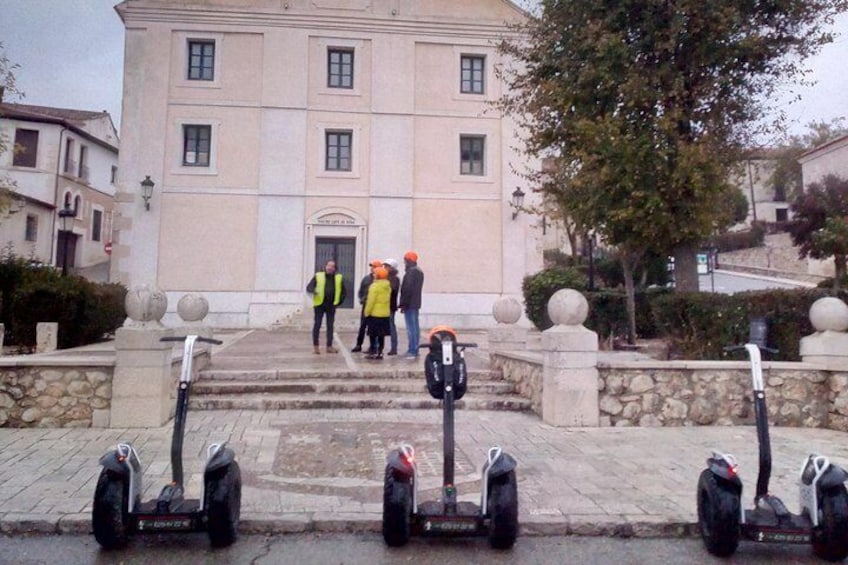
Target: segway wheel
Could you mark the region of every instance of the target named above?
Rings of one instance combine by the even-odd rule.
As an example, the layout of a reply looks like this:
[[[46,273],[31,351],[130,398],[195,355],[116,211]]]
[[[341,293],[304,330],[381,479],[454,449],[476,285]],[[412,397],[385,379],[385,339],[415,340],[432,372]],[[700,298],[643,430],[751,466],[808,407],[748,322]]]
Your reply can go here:
[[[697,505],[699,524],[701,535],[707,549],[711,554],[721,557],[731,556],[737,548],[740,537],[740,493],[726,484],[722,484],[709,469],[705,469],[699,477],[697,493]]]
[[[225,547],[235,543],[240,515],[241,493],[241,478],[240,469],[236,461],[233,461],[221,469],[210,474],[206,481],[206,511],[209,540],[213,547]]]
[[[411,534],[411,527],[413,498],[412,487],[410,480],[397,475],[391,467],[387,466],[385,471],[382,530],[385,543],[391,547],[399,547],[404,545],[409,541]]]
[[[491,481],[488,492],[488,509],[490,516],[489,542],[491,547],[497,549],[511,549],[518,536],[518,507],[517,484],[516,476],[514,470],[495,478]]]
[[[94,497],[92,513],[92,528],[96,540],[104,549],[116,549],[126,545],[128,537],[128,505],[127,486],[123,478],[116,474],[102,469],[97,483]]]
[[[848,556],[848,492],[843,484],[822,493],[820,498],[819,519],[819,527],[813,532],[813,550],[816,556],[829,561],[841,561]]]

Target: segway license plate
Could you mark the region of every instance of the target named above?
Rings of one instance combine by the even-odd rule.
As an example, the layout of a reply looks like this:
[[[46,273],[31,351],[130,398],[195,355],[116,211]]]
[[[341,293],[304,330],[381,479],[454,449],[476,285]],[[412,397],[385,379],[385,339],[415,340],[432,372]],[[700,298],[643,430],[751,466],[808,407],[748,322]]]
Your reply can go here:
[[[161,516],[139,516],[137,519],[137,530],[140,532],[164,532],[187,531],[197,531],[200,527],[200,523],[199,516],[193,515],[165,515]]]
[[[455,517],[439,517],[431,516],[422,518],[421,527],[421,535],[449,536],[453,535],[460,536],[471,536],[476,535],[482,532],[482,525],[479,520],[475,518]]]

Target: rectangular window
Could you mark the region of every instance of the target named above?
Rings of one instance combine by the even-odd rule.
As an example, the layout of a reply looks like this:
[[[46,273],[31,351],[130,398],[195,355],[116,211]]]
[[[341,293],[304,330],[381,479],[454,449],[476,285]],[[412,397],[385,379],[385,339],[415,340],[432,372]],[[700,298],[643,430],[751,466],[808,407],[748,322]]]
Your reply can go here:
[[[81,179],[88,180],[89,172],[87,164],[87,147],[81,144],[80,153],[79,166],[78,173],[77,177]]]
[[[38,130],[16,129],[13,153],[13,166],[30,167],[36,167],[37,161],[37,153],[39,133]]]
[[[353,77],[354,51],[349,49],[328,49],[328,88],[340,88],[353,89]]]
[[[351,171],[352,139],[352,131],[326,131],[326,154],[325,169],[328,171]]]
[[[76,163],[74,159],[74,140],[67,138],[65,148],[65,163],[64,172],[66,173],[73,174],[76,167]]]
[[[26,217],[25,238],[26,241],[33,242],[37,241],[38,223],[38,216],[29,213]]]
[[[211,125],[183,125],[183,132],[184,141],[183,148],[183,166],[189,166],[208,167],[210,163],[211,131]]]
[[[479,56],[463,55],[461,58],[461,93],[484,94],[484,80],[485,60],[485,56]]]
[[[188,40],[188,80],[195,80],[214,81],[215,42],[207,40],[202,41],[196,40]]]
[[[117,166],[113,165],[111,167],[110,182],[111,184],[115,184],[117,179],[117,172],[118,170]]]
[[[481,176],[485,174],[484,160],[485,142],[485,136],[460,136],[461,168],[460,173],[464,175],[479,175]]]
[[[92,212],[92,224],[91,237],[92,241],[101,241],[102,221],[103,211],[95,209]]]

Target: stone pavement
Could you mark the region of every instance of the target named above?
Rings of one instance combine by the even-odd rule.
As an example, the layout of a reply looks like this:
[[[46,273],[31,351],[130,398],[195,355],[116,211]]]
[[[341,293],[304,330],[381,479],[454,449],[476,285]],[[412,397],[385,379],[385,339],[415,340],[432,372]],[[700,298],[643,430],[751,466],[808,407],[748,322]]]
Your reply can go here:
[[[749,506],[756,478],[756,431],[751,427],[616,428],[553,428],[531,413],[460,410],[457,414],[457,483],[461,500],[479,501],[479,471],[489,446],[499,445],[516,458],[522,535],[578,534],[591,535],[686,536],[695,532],[695,485],[712,447],[736,454],[745,486],[745,504]],[[228,441],[236,451],[244,479],[241,531],[257,533],[320,531],[380,531],[383,468],[387,452],[403,440],[414,445],[421,468],[422,499],[436,498],[441,474],[441,412],[437,410],[262,410],[190,411],[184,451],[188,496],[199,496],[202,460],[209,442]],[[169,479],[170,425],[147,429],[0,429],[0,533],[46,532],[88,533],[99,457],[120,441],[131,441],[138,449],[145,471],[145,499],[152,498]],[[848,441],[844,433],[817,429],[772,428],[774,456],[772,491],[781,496],[792,511],[797,509],[797,471],[809,452],[820,452],[848,468]],[[213,365],[250,332],[218,333],[226,344],[213,353]],[[345,351],[334,359],[321,355],[321,364],[347,364]],[[338,340],[349,350],[350,335]]]

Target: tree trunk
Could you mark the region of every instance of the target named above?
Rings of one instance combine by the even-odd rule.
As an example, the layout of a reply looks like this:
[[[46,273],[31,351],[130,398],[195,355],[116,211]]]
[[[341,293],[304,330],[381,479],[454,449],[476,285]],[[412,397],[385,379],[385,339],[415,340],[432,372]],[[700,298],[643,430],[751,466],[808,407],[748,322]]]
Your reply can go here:
[[[629,345],[635,345],[636,335],[636,313],[635,296],[634,273],[638,261],[638,257],[623,251],[621,254],[621,262],[624,276],[626,295],[626,307],[628,320],[627,337],[627,341]]]
[[[699,290],[699,280],[697,270],[697,255],[698,245],[694,243],[683,243],[674,248],[674,276],[676,292],[695,292]]]
[[[844,277],[846,273],[846,255],[835,255],[834,258],[835,269],[835,273],[833,285],[833,290],[836,291],[840,290],[841,286],[841,282]]]

